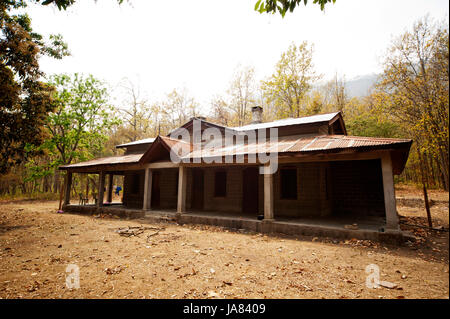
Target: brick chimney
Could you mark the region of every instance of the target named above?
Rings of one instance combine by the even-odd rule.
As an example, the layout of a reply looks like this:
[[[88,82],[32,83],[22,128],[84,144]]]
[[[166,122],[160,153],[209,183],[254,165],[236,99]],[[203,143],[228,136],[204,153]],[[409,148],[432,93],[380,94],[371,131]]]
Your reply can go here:
[[[255,106],[251,108],[252,114],[252,122],[250,123],[255,124],[262,123],[262,116],[263,108],[260,106]]]

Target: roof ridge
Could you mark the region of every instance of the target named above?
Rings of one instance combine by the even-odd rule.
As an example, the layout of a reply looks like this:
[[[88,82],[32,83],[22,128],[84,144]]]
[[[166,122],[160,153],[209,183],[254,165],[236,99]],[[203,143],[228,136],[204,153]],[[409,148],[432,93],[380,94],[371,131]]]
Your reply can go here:
[[[395,141],[411,141],[411,139],[399,138],[380,137],[374,137],[362,136],[344,135],[339,135],[333,134],[335,135],[329,135],[330,137],[335,138],[341,138],[343,137],[347,139],[351,139],[370,140],[377,140],[382,141],[380,140]]]

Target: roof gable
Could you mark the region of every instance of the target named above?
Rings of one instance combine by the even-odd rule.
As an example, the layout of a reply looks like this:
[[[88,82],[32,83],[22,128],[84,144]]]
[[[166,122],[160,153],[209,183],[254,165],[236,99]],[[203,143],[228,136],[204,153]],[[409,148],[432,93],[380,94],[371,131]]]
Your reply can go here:
[[[176,145],[181,148],[184,154],[190,153],[192,150],[192,145],[181,140],[172,139],[168,137],[158,136],[154,141],[148,150],[142,156],[139,161],[140,164],[146,163],[172,159],[171,158],[171,150],[174,156],[178,157],[177,158],[178,161],[182,157],[175,153],[172,147]]]

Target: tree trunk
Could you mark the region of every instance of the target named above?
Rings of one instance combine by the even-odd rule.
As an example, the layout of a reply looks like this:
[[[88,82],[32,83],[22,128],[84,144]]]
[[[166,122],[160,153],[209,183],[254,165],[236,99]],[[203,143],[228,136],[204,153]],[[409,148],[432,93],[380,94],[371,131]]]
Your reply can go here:
[[[420,163],[421,172],[422,178],[422,182],[424,197],[425,206],[426,210],[429,227],[432,228],[432,221],[429,203],[428,200],[428,198],[426,186],[425,173],[423,165],[423,160],[421,155],[418,149],[417,150],[417,151]]]

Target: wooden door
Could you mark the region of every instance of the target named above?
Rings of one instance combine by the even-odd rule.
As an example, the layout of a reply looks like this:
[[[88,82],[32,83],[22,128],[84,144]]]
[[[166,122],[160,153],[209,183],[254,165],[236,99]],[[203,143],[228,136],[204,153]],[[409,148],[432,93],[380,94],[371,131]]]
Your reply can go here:
[[[259,206],[259,191],[258,193],[259,187],[259,171],[257,167],[252,167],[244,169],[243,174],[243,195],[242,212],[248,214],[252,214],[257,215]]]
[[[153,171],[152,176],[152,182],[151,207],[152,209],[156,208],[160,208],[160,172],[158,171]]]
[[[191,208],[193,209],[202,210],[204,206],[204,174],[203,170],[199,169],[193,169],[192,174],[193,178],[192,189],[192,193]]]

